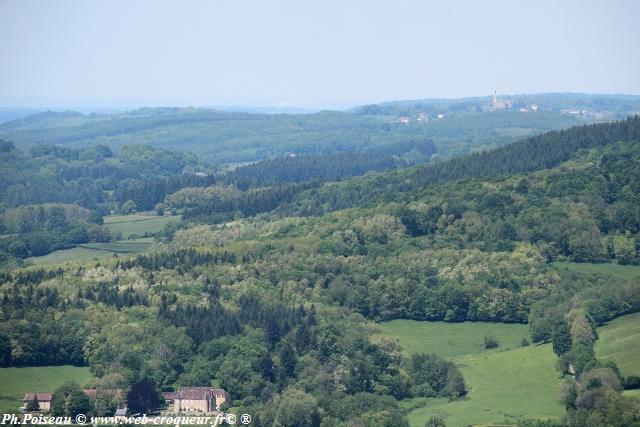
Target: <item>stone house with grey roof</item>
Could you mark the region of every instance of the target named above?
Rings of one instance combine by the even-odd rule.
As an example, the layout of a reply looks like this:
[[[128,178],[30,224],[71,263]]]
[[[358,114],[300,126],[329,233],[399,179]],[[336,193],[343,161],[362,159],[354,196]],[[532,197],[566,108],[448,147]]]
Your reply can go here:
[[[228,393],[225,390],[208,387],[181,387],[175,395],[174,404],[174,410],[176,413],[183,412],[193,412],[210,413],[219,410],[221,404],[230,400]]]

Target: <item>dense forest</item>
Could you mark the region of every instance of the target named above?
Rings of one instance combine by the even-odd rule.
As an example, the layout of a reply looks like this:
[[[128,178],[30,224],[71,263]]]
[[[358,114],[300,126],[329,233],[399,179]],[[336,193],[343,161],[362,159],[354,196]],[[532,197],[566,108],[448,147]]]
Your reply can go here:
[[[579,124],[587,120],[557,111],[540,111],[532,115],[516,111],[476,112],[463,112],[442,120],[435,118],[419,122],[413,119],[409,124],[397,123],[397,116],[371,116],[348,112],[325,111],[312,114],[262,114],[220,111],[192,108],[144,108],[128,112],[115,114],[84,114],[73,112],[46,112],[0,124],[0,138],[11,141],[19,148],[26,151],[35,146],[53,144],[76,148],[91,145],[106,145],[116,152],[123,146],[146,144],[159,148],[192,152],[213,164],[230,164],[278,158],[289,153],[299,155],[362,152],[375,147],[391,145],[399,142],[433,140],[441,156],[449,157],[503,144],[531,135]]]
[[[112,237],[102,225],[102,216],[113,212],[127,213],[152,210],[164,202],[177,211],[181,211],[180,195],[197,194],[201,203],[213,200],[203,194],[213,194],[205,188],[222,185],[234,197],[232,201],[222,203],[224,213],[238,211],[250,216],[263,211],[267,202],[272,210],[286,197],[313,186],[371,172],[401,167],[430,160],[435,153],[434,142],[408,140],[387,146],[372,147],[361,153],[344,153],[320,155],[290,156],[246,165],[224,172],[207,163],[198,160],[193,154],[156,149],[146,145],[127,145],[115,154],[107,146],[98,145],[83,149],[52,145],[38,145],[31,148],[29,155],[16,148],[11,141],[0,140],[0,159],[4,166],[1,172],[0,197],[0,234],[7,234],[0,242],[0,263],[6,263],[12,259],[43,255],[56,250],[90,242],[109,242]]]
[[[113,152],[107,146],[34,145],[28,155],[3,141],[2,247],[7,259],[35,254],[31,240],[72,243],[106,238],[100,222],[108,210],[151,209],[157,204],[183,214],[183,223],[156,234],[156,247],[149,253],[52,267],[6,268],[0,273],[0,366],[89,365],[97,389],[133,389],[143,382],[158,391],[171,391],[182,385],[220,385],[232,395],[234,412],[255,414],[252,426],[408,426],[405,403],[414,398],[464,399],[470,389],[458,365],[434,354],[405,355],[396,341],[380,333],[374,322],[396,319],[454,322],[477,321],[528,324],[532,343],[551,343],[565,382],[560,395],[567,414],[560,425],[597,425],[617,412],[618,426],[639,424],[638,401],[620,393],[623,388],[638,388],[637,378],[622,375],[615,363],[604,363],[595,356],[596,327],[618,316],[640,311],[640,282],[561,271],[554,262],[640,264],[640,116],[619,121],[581,126],[530,137],[501,147],[447,160],[431,159],[438,147],[436,140],[410,138],[361,150],[281,157],[224,172],[185,153],[144,146],[127,146]],[[114,396],[109,405],[93,405],[92,412],[103,415],[119,403]],[[93,186],[86,198],[73,189],[87,183]],[[58,192],[38,191],[49,179]],[[168,110],[155,119],[161,122],[174,114]],[[109,122],[97,117],[91,119],[108,129]],[[68,121],[86,119],[69,114]]]
[[[201,184],[203,178],[193,172],[204,170],[210,170],[210,166],[199,161],[194,155],[157,149],[147,146],[126,146],[115,156],[107,146],[98,145],[80,149],[48,145],[34,146],[28,155],[18,149],[9,141],[0,140],[0,233],[3,237],[0,241],[0,264],[31,256],[36,256],[88,242],[109,242],[112,237],[102,225],[102,216],[110,212],[128,210],[127,205],[115,203],[113,195],[121,188],[134,182],[143,182],[150,179],[177,182],[176,188]]]

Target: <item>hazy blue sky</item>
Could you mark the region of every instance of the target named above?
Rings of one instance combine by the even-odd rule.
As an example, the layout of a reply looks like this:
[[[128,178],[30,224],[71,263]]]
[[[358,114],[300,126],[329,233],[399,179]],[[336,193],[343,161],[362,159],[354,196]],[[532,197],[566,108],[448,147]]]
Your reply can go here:
[[[496,89],[500,93],[524,93],[563,91],[640,94],[640,0],[559,1],[477,1],[219,0],[197,1],[126,0],[122,1],[68,0],[0,0],[0,97],[2,103],[91,104],[228,104],[322,106],[338,106],[387,100],[485,95]]]

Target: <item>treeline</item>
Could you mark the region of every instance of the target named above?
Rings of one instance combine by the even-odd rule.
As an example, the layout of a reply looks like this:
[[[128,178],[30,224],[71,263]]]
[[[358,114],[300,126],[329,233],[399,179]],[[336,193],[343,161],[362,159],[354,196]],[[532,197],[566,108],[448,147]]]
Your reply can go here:
[[[640,262],[639,252],[640,212],[637,193],[634,189],[640,187],[640,146],[636,143],[624,143],[586,154],[569,166],[528,176],[516,177],[494,183],[493,189],[481,190],[486,180],[475,180],[438,187],[425,193],[430,206],[417,208],[402,206],[395,212],[411,236],[459,236],[458,245],[468,245],[493,250],[511,249],[515,241],[527,241],[538,246],[549,261],[560,258],[580,262],[600,262],[611,260],[624,264]]]
[[[338,181],[348,177],[362,175],[367,172],[380,171],[405,166],[409,164],[427,161],[437,151],[431,139],[423,142],[408,141],[400,142],[388,146],[371,148],[361,153],[345,153],[288,157],[263,161],[239,168],[225,175],[224,184],[233,185],[243,190],[255,187],[270,186],[282,183],[316,180],[322,182]]]
[[[63,273],[57,269],[47,273],[42,270],[29,270],[27,277],[23,274],[15,277],[11,290],[5,293],[0,304],[0,366],[38,366],[71,364],[77,366],[86,366],[86,358],[82,348],[88,333],[81,318],[74,315],[65,316],[70,312],[74,313],[99,304],[118,310],[130,307],[149,305],[145,294],[135,291],[130,285],[120,290],[116,285],[94,284],[84,290],[79,286],[72,295],[61,294],[56,288],[37,286],[38,281],[47,278],[57,277]],[[56,313],[63,315],[63,321],[56,318]]]
[[[116,147],[153,141],[155,146],[193,152],[215,163],[228,163],[254,161],[281,156],[288,152],[300,154],[316,154],[346,151],[364,151],[374,140],[383,145],[403,140],[408,134],[402,129],[396,129],[384,122],[341,112],[323,112],[315,114],[293,115],[282,114],[274,115],[225,112],[202,109],[177,109],[146,108],[119,115],[82,116],[71,119],[61,116],[55,126],[42,125],[43,121],[57,122],[55,116],[32,117],[0,126],[0,133],[24,147],[50,143],[76,146],[103,143]]]
[[[184,210],[186,218],[203,217],[216,218],[217,222],[232,219],[234,211],[249,216],[275,209],[282,215],[317,215],[329,211],[379,202],[400,201],[412,198],[425,188],[442,183],[474,178],[492,179],[512,174],[551,168],[567,160],[581,149],[607,146],[619,141],[637,141],[640,137],[640,118],[636,117],[619,122],[584,126],[542,135],[493,150],[443,162],[366,177],[353,179],[341,183],[319,186],[323,179],[316,179],[300,186],[286,184],[267,188],[255,188],[241,192],[230,191],[213,198],[202,194],[187,205],[183,204],[177,207]],[[222,178],[225,184],[243,188],[281,182],[285,180],[305,180],[326,172],[329,179],[340,179],[339,175],[364,171],[359,163],[351,161],[358,154],[332,155],[345,161],[329,166],[325,157],[303,156],[292,159],[278,159],[240,168]],[[144,207],[150,207],[152,202],[159,201],[164,193],[160,184],[158,192],[142,185],[134,191],[138,196],[128,193],[133,199],[149,198]],[[504,200],[486,200],[487,205],[508,203],[509,196]],[[505,230],[503,234],[508,235],[514,231]],[[438,218],[442,214],[434,212]]]
[[[212,174],[203,176],[192,174],[160,178],[153,178],[142,180],[127,180],[119,182],[113,194],[115,201],[122,204],[130,200],[134,202],[138,210],[148,210],[153,209],[157,203],[164,201],[167,195],[174,193],[184,188],[206,187],[214,184],[220,179]]]
[[[622,121],[574,127],[566,130],[554,131],[489,151],[477,153],[450,161],[422,167],[416,169],[410,173],[408,178],[412,180],[416,186],[432,185],[437,183],[476,177],[490,178],[512,174],[551,168],[567,160],[579,150],[584,149],[604,146],[621,141],[640,141],[640,116],[634,116]]]
[[[190,248],[167,252],[155,252],[150,254],[138,255],[132,259],[119,261],[118,266],[124,269],[130,269],[137,266],[142,268],[147,271],[157,271],[163,268],[168,269],[173,269],[181,266],[186,267],[191,267],[204,264],[236,263],[236,256],[232,253],[226,251],[221,253],[217,252],[200,251]]]
[[[284,215],[317,215],[328,211],[366,205],[376,202],[401,200],[427,187],[441,183],[474,178],[495,178],[520,173],[552,168],[571,158],[578,150],[605,146],[622,141],[640,141],[640,116],[635,116],[621,121],[575,127],[567,130],[551,132],[530,138],[489,151],[476,153],[447,161],[419,166],[412,169],[389,172],[370,177],[354,179],[339,184],[329,185],[312,192],[303,193],[291,204],[280,207],[279,211]]]
[[[30,156],[25,155],[10,142],[4,141],[3,148],[0,152],[0,162],[4,166],[0,172],[0,200],[6,207],[14,207],[23,205],[49,203],[74,203],[91,209],[106,204],[106,210],[117,208],[114,204],[108,205],[113,199],[110,194],[124,185],[130,185],[131,181],[142,181],[154,178],[164,178],[180,176],[185,172],[189,175],[198,168],[207,170],[208,166],[200,163],[194,155],[167,151],[146,146],[126,146],[115,156],[107,146],[98,145],[80,149],[47,145],[33,147]],[[187,181],[183,185],[190,184],[189,178],[182,178]]]
[[[71,203],[97,210],[104,214],[119,210],[124,203],[130,202],[139,210],[151,210],[169,195],[185,188],[200,188],[218,184],[231,185],[244,191],[264,187],[285,186],[290,183],[313,181],[317,185],[323,182],[338,180],[372,171],[386,170],[428,160],[436,151],[432,141],[413,138],[406,138],[390,144],[365,147],[363,152],[345,152],[333,154],[303,155],[267,160],[235,169],[225,174],[214,173],[211,166],[200,163],[193,154],[172,152],[145,146],[124,146],[116,156],[107,146],[98,145],[81,148],[58,146],[49,144],[33,146],[29,157],[18,150],[9,142],[5,142],[0,159],[8,168],[0,175],[7,179],[0,185],[0,200],[8,207],[48,203]],[[251,201],[238,201],[244,214],[250,215],[274,208],[264,206],[264,197],[257,201],[256,195],[265,193],[260,191],[242,198],[251,199],[262,206],[250,207]],[[282,197],[277,203],[287,202],[290,188],[283,190],[272,190],[274,197]],[[197,168],[209,172],[193,173]]]
[[[529,322],[532,339],[536,342],[551,341],[554,351],[559,358],[558,366],[566,378],[561,390],[560,399],[566,410],[566,425],[573,426],[597,424],[614,419],[622,420],[616,425],[635,425],[638,421],[638,411],[639,403],[620,394],[623,389],[640,389],[640,379],[636,376],[623,377],[615,361],[601,362],[596,356],[594,346],[598,336],[596,327],[606,321],[623,314],[640,311],[640,301],[637,297],[640,287],[638,283],[630,282],[618,287],[610,286],[610,277],[564,272],[565,279],[578,291],[573,294],[554,292],[549,298],[539,301],[531,307]]]
[[[101,221],[101,217],[90,214],[88,210],[76,205],[42,205],[38,206],[24,206],[7,210],[0,217],[0,233],[7,233],[0,241],[0,264],[9,262],[14,258],[22,259],[32,256],[41,256],[56,250],[70,248],[82,243],[95,242],[109,242],[112,237],[108,229],[96,223]]]
[[[281,205],[292,201],[296,194],[313,187],[316,187],[321,184],[312,181],[299,184],[287,184],[279,186],[252,189],[243,192],[235,191],[224,194],[220,197],[213,198],[207,202],[197,201],[190,208],[183,210],[183,219],[207,219],[213,222],[224,222],[233,219],[236,213],[238,213],[243,216],[253,216],[260,213],[272,211]]]
[[[330,154],[289,155],[274,159],[270,159],[239,167],[227,173],[203,176],[192,175],[150,179],[142,181],[127,180],[120,183],[113,194],[119,204],[131,199],[142,210],[153,209],[155,204],[165,201],[166,197],[184,188],[193,188],[210,186],[214,184],[232,186],[243,191],[265,187],[283,186],[289,183],[300,183],[313,180],[317,184],[325,182],[336,181],[370,172],[391,169],[429,160],[436,150],[432,140],[420,141],[407,140],[388,145],[369,148],[363,152],[349,152]],[[239,203],[246,205],[242,210],[247,212],[251,210],[244,201]],[[255,207],[256,212],[263,212],[265,207]]]

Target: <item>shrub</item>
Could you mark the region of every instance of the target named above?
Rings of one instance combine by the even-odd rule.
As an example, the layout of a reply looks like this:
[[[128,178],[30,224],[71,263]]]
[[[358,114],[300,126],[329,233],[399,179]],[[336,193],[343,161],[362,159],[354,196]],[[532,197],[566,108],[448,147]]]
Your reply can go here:
[[[491,349],[496,348],[500,345],[498,341],[493,334],[489,333],[488,333],[484,335],[483,342],[483,348],[486,349]]]

